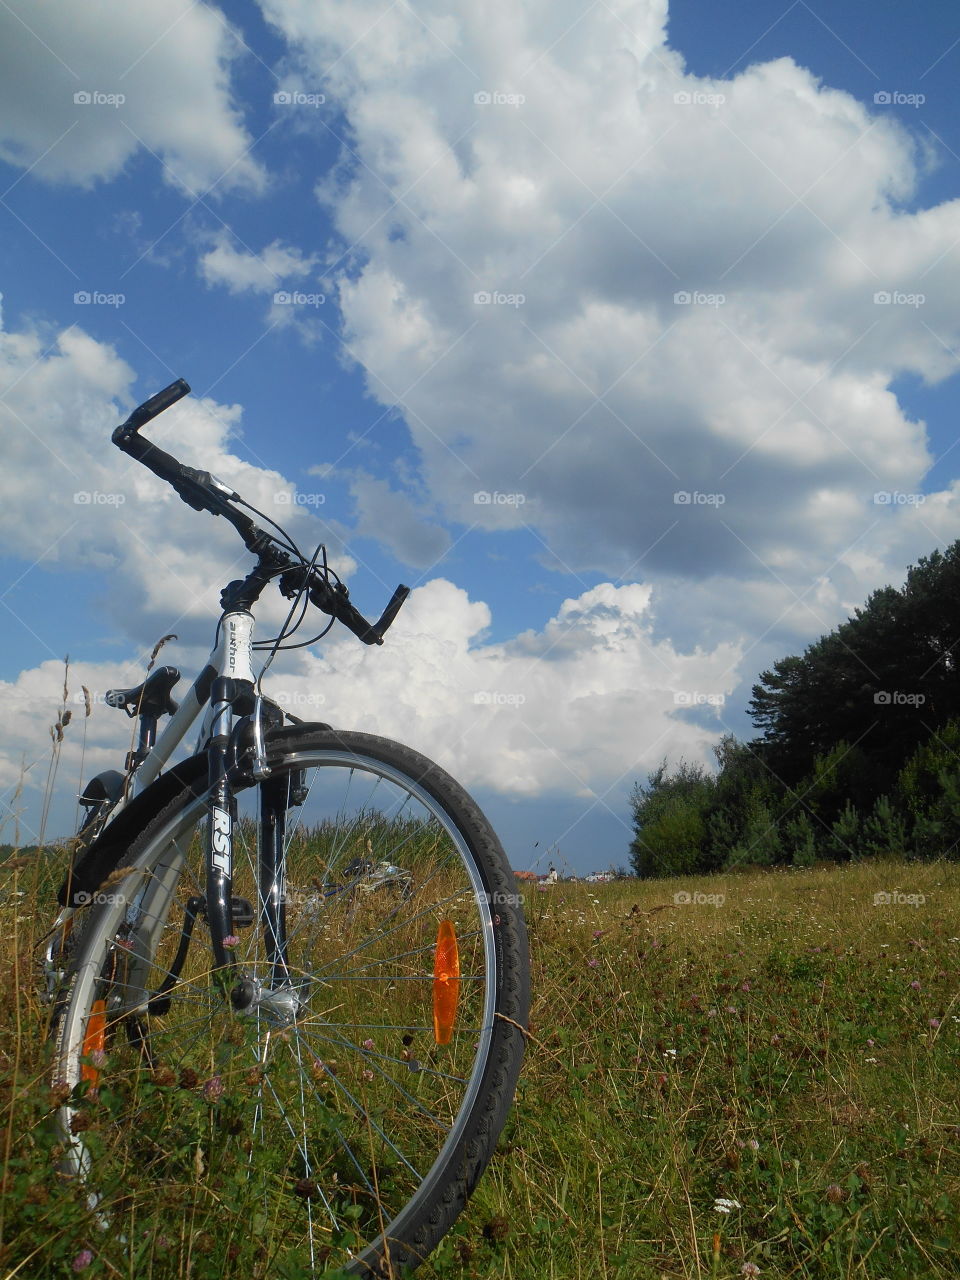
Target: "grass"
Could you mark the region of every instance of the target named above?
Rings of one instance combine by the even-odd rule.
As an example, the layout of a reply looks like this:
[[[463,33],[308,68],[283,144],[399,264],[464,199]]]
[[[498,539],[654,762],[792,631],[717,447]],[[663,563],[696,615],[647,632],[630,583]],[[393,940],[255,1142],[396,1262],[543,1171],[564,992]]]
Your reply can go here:
[[[424,1277],[582,1280],[733,1277],[899,1280],[960,1276],[960,1002],[960,865],[864,863],[798,872],[749,872],[696,880],[562,885],[527,895],[534,991],[528,1054],[518,1098],[495,1157],[466,1212],[421,1272]],[[46,1078],[34,946],[43,931],[59,869],[54,856],[0,869],[0,981],[9,995],[0,1014],[0,1148],[4,1162],[0,1277],[67,1277],[81,1249],[94,1255],[83,1275],[136,1277],[301,1276],[302,1271],[254,1257],[240,1188],[210,1184],[201,1166],[183,1171],[174,1230],[169,1212],[132,1193],[125,1225],[103,1241],[77,1188],[57,1183],[44,1119],[54,1104]]]

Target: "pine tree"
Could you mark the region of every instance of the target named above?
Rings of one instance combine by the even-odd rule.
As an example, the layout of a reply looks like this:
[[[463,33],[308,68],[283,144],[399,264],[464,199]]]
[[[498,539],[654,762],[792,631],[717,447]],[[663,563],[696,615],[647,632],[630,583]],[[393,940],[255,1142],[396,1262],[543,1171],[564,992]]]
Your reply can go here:
[[[859,813],[849,800],[832,825],[828,845],[830,856],[836,861],[841,862],[859,858],[861,851],[861,823]]]
[[[790,854],[791,864],[796,867],[809,867],[814,865],[817,855],[816,837],[813,824],[807,812],[801,809],[796,815],[782,823],[786,847]]]
[[[861,841],[862,851],[865,856],[903,856],[906,846],[906,825],[903,815],[896,809],[888,796],[884,795],[878,798],[872,811],[863,822]]]

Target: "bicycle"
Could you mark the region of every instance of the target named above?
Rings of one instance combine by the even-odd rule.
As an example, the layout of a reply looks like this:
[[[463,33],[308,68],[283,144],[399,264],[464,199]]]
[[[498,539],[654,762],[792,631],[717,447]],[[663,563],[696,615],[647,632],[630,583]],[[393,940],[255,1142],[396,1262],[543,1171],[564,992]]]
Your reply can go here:
[[[141,1140],[142,1122],[165,1088],[207,1108],[208,1124],[193,1154],[193,1171],[239,1169],[262,1212],[253,1228],[279,1232],[290,1254],[315,1274],[332,1265],[364,1277],[406,1274],[430,1253],[461,1212],[494,1150],[516,1090],[529,1003],[529,973],[524,919],[514,877],[497,837],[472,799],[445,771],[415,751],[381,737],[297,720],[262,692],[263,674],[314,605],[330,618],[313,643],[339,621],[368,645],[381,644],[409,589],[399,586],[374,625],[357,611],[320,548],[308,559],[284,530],[210,473],[185,466],[139,434],[140,428],[191,390],[181,379],[140,405],[113,433],[113,443],[169,483],[189,506],[229,520],[257,561],[246,577],[225,586],[211,657],[179,705],[171,697],[181,673],[161,666],[136,688],[110,691],[105,701],[139,719],[139,738],[123,769],[97,775],[81,796],[86,812],[46,954],[62,1171],[80,1180],[100,1221],[110,1223],[110,1207],[97,1183],[97,1157],[78,1118],[91,1094],[114,1100],[113,1136],[130,1141],[142,1175],[159,1189],[179,1187],[190,1156]],[[293,603],[278,636],[253,644],[254,605],[270,583]],[[197,753],[167,769],[171,755],[199,718]],[[259,675],[253,671],[253,650],[269,654]]]

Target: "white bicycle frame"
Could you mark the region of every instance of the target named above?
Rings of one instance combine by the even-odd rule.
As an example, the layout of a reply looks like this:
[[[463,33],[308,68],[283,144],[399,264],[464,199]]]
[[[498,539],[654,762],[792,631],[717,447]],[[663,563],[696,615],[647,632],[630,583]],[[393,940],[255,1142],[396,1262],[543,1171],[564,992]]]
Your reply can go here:
[[[157,778],[173,753],[187,735],[201,713],[205,713],[197,743],[197,753],[203,750],[211,736],[213,710],[209,700],[209,690],[213,680],[221,676],[255,683],[252,667],[252,643],[255,619],[248,611],[233,611],[223,614],[218,629],[218,640],[204,669],[187,692],[176,713],[172,716],[148,754],[133,774],[134,794],[139,794]],[[121,800],[111,813],[110,822],[129,801],[132,796]]]
[[[141,794],[159,775],[202,713],[203,720],[197,742],[197,754],[205,748],[212,737],[214,712],[210,699],[210,689],[219,676],[256,683],[252,661],[252,644],[255,620],[252,614],[245,610],[234,610],[223,613],[218,626],[217,641],[204,668],[184,697],[177,711],[171,718],[147,755],[132,775],[132,785],[113,807],[105,824],[104,831],[135,796]],[[63,907],[53,924],[47,954],[48,970],[55,965],[53,950],[59,929],[75,914],[77,908],[68,905]]]

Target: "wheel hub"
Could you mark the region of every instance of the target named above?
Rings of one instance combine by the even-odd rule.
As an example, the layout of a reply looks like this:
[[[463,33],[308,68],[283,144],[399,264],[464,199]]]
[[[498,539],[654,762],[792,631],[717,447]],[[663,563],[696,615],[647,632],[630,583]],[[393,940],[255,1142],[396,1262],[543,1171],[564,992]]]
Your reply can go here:
[[[244,1016],[264,1016],[279,1026],[287,1026],[294,1023],[302,1002],[297,992],[291,988],[269,989],[258,979],[250,977],[244,977],[236,984],[230,994],[231,1004],[237,1013]]]

